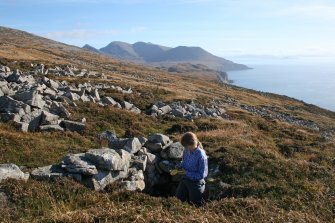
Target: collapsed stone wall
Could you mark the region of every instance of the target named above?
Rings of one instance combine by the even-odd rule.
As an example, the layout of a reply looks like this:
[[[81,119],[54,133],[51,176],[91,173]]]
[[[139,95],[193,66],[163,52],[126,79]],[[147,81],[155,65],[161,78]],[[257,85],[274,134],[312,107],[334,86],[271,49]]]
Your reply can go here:
[[[184,148],[179,142],[174,142],[167,136],[159,133],[150,135],[148,138],[142,137],[122,138],[118,139],[113,133],[106,131],[99,135],[100,138],[104,138],[108,140],[109,148],[91,149],[84,153],[66,155],[59,164],[51,165],[34,169],[31,173],[31,177],[38,180],[53,180],[59,177],[71,177],[86,186],[98,191],[103,189],[108,185],[118,181],[122,187],[128,190],[136,190],[145,192],[153,195],[174,194],[177,184],[183,174],[181,173],[171,177],[170,170],[174,169],[181,161]]]

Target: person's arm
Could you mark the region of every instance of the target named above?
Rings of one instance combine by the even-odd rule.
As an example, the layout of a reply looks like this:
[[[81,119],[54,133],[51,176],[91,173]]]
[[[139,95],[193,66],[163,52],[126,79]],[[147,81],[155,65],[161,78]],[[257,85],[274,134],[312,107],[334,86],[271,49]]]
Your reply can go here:
[[[208,159],[202,156],[200,158],[199,156],[198,163],[199,169],[196,171],[185,171],[186,176],[187,176],[194,180],[198,180],[206,177],[208,169],[207,171]]]

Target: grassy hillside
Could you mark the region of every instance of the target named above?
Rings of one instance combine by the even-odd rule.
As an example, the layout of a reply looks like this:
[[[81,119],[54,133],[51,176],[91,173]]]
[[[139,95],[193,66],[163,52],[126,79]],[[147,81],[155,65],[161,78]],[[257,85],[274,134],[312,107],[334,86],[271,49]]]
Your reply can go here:
[[[51,77],[75,83],[94,82],[106,82],[124,87],[131,87],[136,94],[124,95],[112,90],[102,92],[115,98],[125,99],[142,109],[149,108],[152,103],[158,100],[168,102],[192,99],[206,105],[213,99],[222,101],[226,110],[226,119],[198,118],[193,121],[178,118],[154,117],[109,107],[100,107],[89,102],[78,103],[78,108],[68,107],[74,120],[87,119],[87,129],[81,134],[74,132],[58,133],[38,132],[18,133],[11,124],[0,123],[0,163],[15,163],[29,170],[35,167],[57,163],[68,153],[84,152],[88,149],[102,147],[95,135],[107,129],[115,129],[118,137],[143,136],[158,132],[167,134],[175,140],[179,140],[182,133],[189,130],[194,131],[199,137],[210,158],[209,163],[210,169],[218,167],[219,171],[214,177],[215,181],[206,183],[211,190],[211,198],[204,207],[196,208],[182,203],[173,197],[152,197],[144,193],[119,190],[117,183],[104,192],[94,192],[68,179],[52,182],[39,182],[31,179],[26,183],[11,181],[1,183],[0,190],[8,196],[9,202],[5,207],[0,207],[0,222],[191,222],[335,222],[335,113],[285,96],[275,95],[188,77],[183,77],[158,70],[124,63],[71,46],[59,43],[11,29],[0,28],[0,63],[11,68],[29,69],[30,63],[43,63],[48,66],[70,64],[82,68],[104,72],[110,79],[105,80],[89,78]],[[317,126],[319,130],[312,128],[307,123],[311,123]],[[273,116],[263,115],[260,111],[271,113]]]

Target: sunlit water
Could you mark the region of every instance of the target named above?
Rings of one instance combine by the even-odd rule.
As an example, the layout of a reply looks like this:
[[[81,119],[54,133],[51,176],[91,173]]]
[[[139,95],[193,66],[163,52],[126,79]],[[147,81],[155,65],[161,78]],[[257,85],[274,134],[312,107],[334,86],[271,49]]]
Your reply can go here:
[[[228,72],[229,79],[234,81],[234,85],[253,89],[266,92],[270,92],[289,96],[330,110],[335,111],[335,65],[329,65],[321,64],[323,65],[300,64],[280,64],[272,65],[268,64],[264,65],[258,64],[248,64],[248,66],[254,68],[250,70],[236,71]]]

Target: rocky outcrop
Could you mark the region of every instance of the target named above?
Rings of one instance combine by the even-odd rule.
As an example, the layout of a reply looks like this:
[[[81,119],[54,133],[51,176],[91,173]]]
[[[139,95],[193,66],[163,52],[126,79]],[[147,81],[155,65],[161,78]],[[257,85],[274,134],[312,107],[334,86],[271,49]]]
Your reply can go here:
[[[96,78],[101,76],[96,72],[92,72],[67,66],[64,68],[57,67],[48,69],[42,64],[37,65],[32,65],[33,70],[29,72],[23,72],[16,70],[12,72],[8,67],[1,66],[0,73],[0,121],[5,122],[11,122],[19,131],[75,131],[81,133],[85,130],[85,123],[69,120],[71,115],[66,106],[76,106],[75,102],[79,101],[96,103],[100,106],[114,106],[118,108],[123,108],[136,113],[142,113],[135,105],[122,100],[121,104],[110,97],[101,97],[98,91],[108,89],[115,89],[125,94],[132,94],[132,88],[124,89],[118,86],[103,84],[92,84],[88,83],[72,85],[65,81],[56,81],[39,74],[49,74],[80,77],[85,75],[92,76]]]
[[[225,110],[222,105],[218,104],[212,103],[212,105],[207,107],[203,105],[196,103],[193,101],[189,103],[179,101],[168,104],[161,101],[158,101],[151,106],[151,108],[146,111],[146,114],[153,116],[167,116],[185,118],[191,120],[194,118],[201,117],[211,117],[218,118],[222,119],[222,116],[224,116],[226,111]]]
[[[220,82],[226,84],[232,83],[231,82],[228,77],[228,73],[223,71],[218,71],[217,75]]]
[[[72,114],[65,108],[68,106],[76,107],[76,101],[95,103],[101,107],[110,106],[139,114],[143,113],[152,116],[166,116],[184,118],[191,120],[194,118],[202,116],[221,118],[225,115],[225,111],[223,107],[219,105],[213,104],[207,107],[193,102],[187,103],[179,101],[168,104],[160,101],[155,102],[150,108],[142,111],[134,104],[127,101],[120,101],[108,96],[101,96],[99,92],[109,89],[114,89],[125,94],[133,94],[132,88],[125,89],[121,87],[107,84],[94,84],[86,83],[74,85],[64,81],[53,80],[43,75],[50,74],[57,76],[106,78],[104,75],[71,66],[57,66],[54,68],[47,68],[42,64],[31,64],[32,71],[28,72],[22,72],[18,70],[12,71],[7,67],[1,65],[0,76],[0,121],[5,122],[11,122],[19,131],[75,131],[81,133],[85,131],[85,123],[69,120]]]
[[[127,190],[135,190],[147,192],[151,194],[168,193],[173,194],[182,173],[175,176],[170,176],[170,170],[175,168],[181,163],[181,159],[184,148],[179,142],[174,142],[167,136],[163,134],[153,134],[147,137],[118,138],[111,131],[106,131],[98,135],[100,139],[104,138],[108,140],[110,148],[90,149],[84,153],[66,155],[59,164],[42,167],[37,168],[31,172],[31,177],[37,180],[54,180],[60,177],[71,177],[82,184],[95,190],[103,190],[106,186],[115,182],[119,182],[120,186]]]
[[[254,106],[243,104],[238,101],[235,99],[225,95],[223,99],[213,100],[213,104],[220,106],[230,105],[249,112],[254,115],[270,120],[279,120],[290,124],[293,125],[299,126],[310,129],[314,131],[319,132],[320,128],[317,124],[312,121],[301,118],[285,112],[283,112],[283,108],[276,106],[265,106],[267,105],[259,106]],[[261,92],[265,97],[268,93]],[[327,134],[328,133],[321,132],[321,138],[323,134]],[[230,119],[230,118],[227,114],[225,118]],[[292,108],[289,109],[292,110]]]
[[[253,106],[242,104],[238,106],[244,110],[246,110],[256,115],[272,120],[276,119],[285,122],[289,123],[293,125],[300,126],[313,130],[318,132],[320,130],[319,126],[312,121],[306,120],[281,111],[277,108],[268,106],[264,106],[260,108]]]

